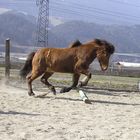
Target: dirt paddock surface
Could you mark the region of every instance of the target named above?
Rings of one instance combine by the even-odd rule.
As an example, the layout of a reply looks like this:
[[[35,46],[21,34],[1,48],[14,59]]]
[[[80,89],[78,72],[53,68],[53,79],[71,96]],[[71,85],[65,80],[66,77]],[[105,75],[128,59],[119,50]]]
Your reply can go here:
[[[0,140],[140,140],[140,94],[133,92],[121,92],[102,90],[95,90],[91,88],[86,88],[86,93],[90,100],[92,104],[85,104],[80,98],[79,94],[74,90],[68,93],[62,94],[58,93],[54,99],[54,95],[50,93],[43,98],[39,98],[29,97],[27,94],[27,89],[10,86],[1,82],[0,87]],[[36,91],[37,94],[42,94],[43,92]],[[57,92],[61,89],[57,88]]]

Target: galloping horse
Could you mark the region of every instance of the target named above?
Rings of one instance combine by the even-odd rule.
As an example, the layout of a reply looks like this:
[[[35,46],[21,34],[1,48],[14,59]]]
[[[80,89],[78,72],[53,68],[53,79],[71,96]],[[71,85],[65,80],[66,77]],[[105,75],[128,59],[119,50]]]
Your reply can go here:
[[[89,71],[89,66],[93,61],[97,56],[97,58],[100,64],[102,70],[105,71],[108,67],[110,55],[114,53],[114,46],[110,43],[104,40],[98,39],[96,39],[88,43],[76,45],[75,46],[67,48],[42,48],[36,51],[37,52],[32,52],[27,59],[24,66],[23,67],[20,72],[22,77],[23,76],[27,75],[28,89],[28,93],[30,96],[34,95],[32,87],[32,82],[38,77],[42,75],[41,80],[45,85],[47,85],[50,90],[56,95],[56,91],[53,85],[52,85],[48,82],[48,78],[51,77],[54,72],[69,73],[73,73],[73,82],[71,86],[62,88],[60,92],[67,92],[71,90],[73,88],[77,86],[79,79],[80,75],[83,74],[90,78],[91,74]]]

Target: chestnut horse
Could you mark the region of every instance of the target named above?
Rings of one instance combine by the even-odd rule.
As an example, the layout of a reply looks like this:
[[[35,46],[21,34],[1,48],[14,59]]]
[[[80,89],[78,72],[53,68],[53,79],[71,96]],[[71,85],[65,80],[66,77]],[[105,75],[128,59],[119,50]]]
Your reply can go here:
[[[65,48],[42,48],[40,49],[36,52],[32,52],[27,59],[23,68],[21,71],[21,76],[28,75],[26,74],[31,73],[27,76],[28,88],[28,93],[30,96],[34,95],[32,87],[32,82],[37,78],[42,75],[41,80],[44,84],[48,86],[49,89],[55,94],[56,94],[55,88],[48,82],[48,78],[55,72],[69,73],[73,73],[73,82],[71,86],[62,88],[60,92],[67,92],[76,87],[78,83],[80,75],[83,74],[87,76],[88,77],[90,77],[91,73],[89,71],[89,65],[92,63],[95,58],[97,58],[100,64],[102,70],[105,71],[108,67],[110,55],[114,53],[114,46],[110,43],[104,40],[98,39],[96,39],[92,41],[84,44],[80,44],[73,47]]]

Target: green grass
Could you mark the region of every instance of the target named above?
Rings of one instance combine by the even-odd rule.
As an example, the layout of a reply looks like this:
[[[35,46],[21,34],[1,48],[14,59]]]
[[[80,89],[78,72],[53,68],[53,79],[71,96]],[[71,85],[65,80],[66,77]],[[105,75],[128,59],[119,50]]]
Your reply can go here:
[[[140,78],[126,77],[114,76],[98,75],[92,75],[92,77],[89,82],[88,85],[96,88],[103,89],[122,90],[125,91],[138,91],[138,82],[140,82]],[[53,83],[57,84],[61,84],[66,85],[71,83],[72,79],[72,75],[70,74],[54,74],[50,79],[52,80],[49,80]],[[85,76],[82,75],[80,79],[81,79]]]
[[[92,77],[89,82],[88,85],[94,87],[92,88],[107,89],[117,90],[132,91],[138,91],[138,83],[140,82],[140,78],[126,77],[114,76],[98,75],[92,75]],[[66,85],[70,85],[72,82],[72,74],[59,73],[55,73],[52,77],[50,77],[49,81],[54,85],[59,85],[61,86]],[[10,79],[12,80],[16,80],[16,81],[20,80],[19,74],[19,70],[13,69],[11,69],[10,74]],[[1,79],[5,77],[5,69],[0,67],[0,79]],[[35,80],[40,84],[41,85],[40,81],[39,80]],[[81,79],[84,77],[82,74]]]
[[[98,75],[97,75],[92,75],[92,79],[89,81],[89,85],[99,88],[106,89],[122,90],[133,91],[138,91],[138,83],[140,80],[140,78],[125,77],[115,76]]]

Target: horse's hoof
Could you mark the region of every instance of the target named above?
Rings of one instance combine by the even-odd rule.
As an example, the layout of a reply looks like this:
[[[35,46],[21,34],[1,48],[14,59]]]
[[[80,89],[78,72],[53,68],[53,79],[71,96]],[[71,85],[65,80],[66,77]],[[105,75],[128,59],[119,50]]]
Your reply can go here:
[[[54,87],[53,86],[49,89],[54,93],[52,94],[56,95],[56,91]]]
[[[29,97],[30,96],[33,96],[36,95],[32,92],[28,92]]]
[[[85,99],[84,102],[87,104],[92,104],[90,100],[89,99]]]
[[[60,93],[63,93],[68,92],[72,89],[65,87],[63,87],[60,91]]]
[[[60,93],[65,93],[66,91],[66,87],[63,87],[60,91]]]
[[[53,94],[56,95],[56,91],[54,91]]]

